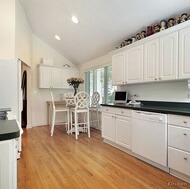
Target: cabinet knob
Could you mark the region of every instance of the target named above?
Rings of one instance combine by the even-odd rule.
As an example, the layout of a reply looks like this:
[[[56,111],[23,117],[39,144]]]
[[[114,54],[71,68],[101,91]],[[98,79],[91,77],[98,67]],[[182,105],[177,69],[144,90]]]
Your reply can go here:
[[[158,79],[161,80],[161,78]]]
[[[184,121],[182,122],[185,124],[188,122]]]
[[[105,110],[108,111],[108,109]]]
[[[121,113],[124,113],[122,110]]]
[[[154,79],[157,80],[157,78]]]
[[[127,80],[125,83],[127,84]]]
[[[187,160],[187,157],[184,157],[184,160]]]
[[[184,136],[188,135],[186,134],[188,133],[183,133]]]

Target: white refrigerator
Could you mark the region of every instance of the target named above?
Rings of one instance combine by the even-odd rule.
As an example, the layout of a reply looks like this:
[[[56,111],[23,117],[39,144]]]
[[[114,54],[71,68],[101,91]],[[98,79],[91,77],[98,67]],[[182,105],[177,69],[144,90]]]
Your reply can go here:
[[[24,133],[21,127],[21,119],[22,103],[22,99],[21,80],[21,61],[19,60],[0,60],[0,108],[11,108],[11,109],[13,116],[17,121],[18,125],[20,129],[20,134]],[[22,149],[21,140],[21,134],[18,140],[18,158],[20,158],[20,154]]]

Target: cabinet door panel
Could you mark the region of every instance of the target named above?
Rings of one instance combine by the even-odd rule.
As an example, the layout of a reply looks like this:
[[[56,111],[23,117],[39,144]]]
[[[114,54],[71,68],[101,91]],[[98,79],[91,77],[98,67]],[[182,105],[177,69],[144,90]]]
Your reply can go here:
[[[122,116],[117,116],[116,119],[116,143],[120,145],[129,149],[131,149],[131,134],[132,136],[131,127],[131,118],[127,118]]]
[[[61,78],[62,74],[62,69],[60,68],[52,68],[52,87],[55,88],[61,88],[61,80],[62,76]]]
[[[51,68],[49,67],[44,67],[40,66],[39,71],[40,72],[39,75],[40,79],[39,77],[39,87],[42,88],[51,88]]]
[[[71,75],[70,70],[66,69],[62,69],[62,88],[70,88],[67,82],[67,79],[71,77]]]
[[[180,150],[170,147],[168,149],[168,167],[178,171],[189,176],[190,176],[190,160],[189,162],[190,158],[190,153]]]
[[[190,47],[190,27],[183,29],[179,31],[179,78],[190,78],[190,55],[189,51]]]
[[[159,39],[157,39],[152,41],[151,41],[144,44],[144,81],[154,81],[158,79],[158,71],[159,55]]]
[[[111,141],[115,142],[115,121],[114,114],[112,114],[102,113],[102,137]]]
[[[125,60],[126,60],[125,65],[125,82],[128,83],[135,83],[142,82],[142,75],[143,57],[143,45],[139,45],[139,46],[132,48],[126,51]]]
[[[125,54],[126,53],[122,52],[118,54],[112,56],[112,81],[113,85],[124,84],[124,74]]]
[[[169,125],[168,130],[168,142],[169,146],[170,146],[180,149],[190,152],[190,129],[181,127],[173,126]]]
[[[159,67],[160,72],[159,79],[162,80],[166,80],[177,79],[177,74],[178,52],[178,32],[175,32],[168,35],[164,36],[160,38],[160,69]]]

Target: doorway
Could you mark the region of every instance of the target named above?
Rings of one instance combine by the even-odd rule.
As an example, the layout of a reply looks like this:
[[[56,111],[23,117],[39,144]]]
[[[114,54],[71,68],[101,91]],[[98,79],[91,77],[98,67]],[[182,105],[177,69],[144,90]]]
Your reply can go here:
[[[22,77],[22,81],[21,85],[23,98],[22,101],[23,99],[23,109],[21,114],[22,122],[22,127],[25,128],[27,127],[27,72],[26,69],[23,73]]]

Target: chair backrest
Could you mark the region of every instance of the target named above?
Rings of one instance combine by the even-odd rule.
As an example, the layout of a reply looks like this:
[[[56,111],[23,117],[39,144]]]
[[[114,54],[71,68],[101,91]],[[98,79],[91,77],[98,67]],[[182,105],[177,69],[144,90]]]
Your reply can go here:
[[[100,94],[98,92],[94,92],[91,99],[91,107],[96,108],[98,107],[100,99]]]
[[[79,109],[88,109],[89,107],[90,98],[89,94],[83,91],[82,91],[80,92],[79,92],[75,95],[74,100],[75,104],[75,108],[76,110]]]
[[[67,107],[71,106],[75,106],[74,100],[74,95],[73,92],[69,92],[71,93],[65,93],[64,95],[64,99],[66,103],[66,106],[69,106]],[[69,97],[73,97],[73,98],[67,98]]]
[[[52,101],[52,106],[54,111],[55,110],[55,106],[54,102],[53,93],[51,91],[50,93]]]

